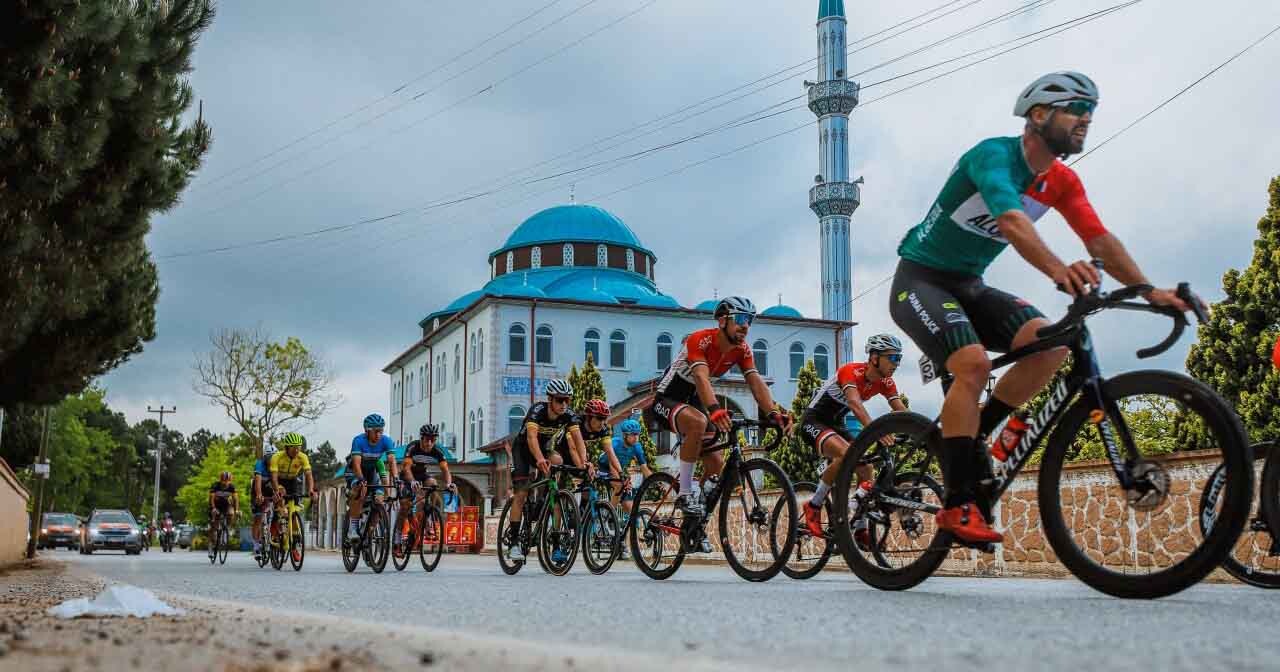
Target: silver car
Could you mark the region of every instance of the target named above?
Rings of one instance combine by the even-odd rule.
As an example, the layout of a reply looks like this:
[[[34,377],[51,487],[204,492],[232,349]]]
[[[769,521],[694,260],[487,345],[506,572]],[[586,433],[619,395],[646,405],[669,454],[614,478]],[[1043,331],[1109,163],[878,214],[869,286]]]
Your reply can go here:
[[[196,530],[194,526],[189,524],[184,523],[177,526],[177,545],[181,548],[186,549],[190,547]]]
[[[142,549],[142,532],[136,520],[128,510],[94,510],[86,526],[86,542],[80,550],[86,555],[98,550],[121,550],[130,555],[139,555]]]

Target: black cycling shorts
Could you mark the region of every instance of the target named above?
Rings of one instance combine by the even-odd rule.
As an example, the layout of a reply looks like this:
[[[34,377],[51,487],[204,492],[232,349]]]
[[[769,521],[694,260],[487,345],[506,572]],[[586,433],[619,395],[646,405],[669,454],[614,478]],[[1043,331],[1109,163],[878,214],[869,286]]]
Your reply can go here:
[[[894,277],[890,299],[890,314],[894,321],[941,370],[951,354],[965,346],[979,344],[991,352],[1008,352],[1019,329],[1028,322],[1045,316],[1027,301],[984,284],[981,277],[935,269],[901,258]]]
[[[846,443],[851,445],[855,438],[842,423],[832,424],[827,422],[816,414],[807,411],[800,419],[798,431],[803,443],[816,451],[820,451],[820,447],[830,435],[834,434],[844,439]]]
[[[658,425],[658,427],[679,435],[680,431],[677,425],[676,416],[685,408],[690,407],[705,415],[705,410],[695,395],[692,400],[684,400],[662,395],[656,395],[652,404],[646,411],[647,421]]]

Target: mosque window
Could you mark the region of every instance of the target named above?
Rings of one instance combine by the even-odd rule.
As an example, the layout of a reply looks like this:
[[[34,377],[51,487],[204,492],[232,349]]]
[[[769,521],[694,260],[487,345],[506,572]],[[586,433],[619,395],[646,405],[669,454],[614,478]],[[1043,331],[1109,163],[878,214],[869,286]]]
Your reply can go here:
[[[657,355],[656,360],[657,364],[656,369],[663,370],[667,369],[670,365],[672,358],[673,340],[671,335],[667,333],[661,333],[657,339]]]
[[[541,267],[541,250],[540,246],[533,246],[531,253],[531,268],[537,269]]]
[[[610,340],[610,368],[626,368],[626,333],[620,330],[615,330],[611,333]]]
[[[455,383],[460,380],[461,372],[462,351],[461,344],[455,344],[453,375]]]
[[[790,347],[789,353],[790,357],[790,379],[798,379],[800,370],[803,368],[805,359],[805,346],[799,342],[794,342]]]
[[[586,331],[584,335],[584,362],[586,357],[590,357],[592,362],[598,366],[601,364],[600,353],[600,335],[599,331],[593,328]]]
[[[634,251],[628,248],[625,252],[627,270],[631,272],[635,272],[635,260]]]
[[[476,370],[482,369],[485,361],[485,337],[483,329],[478,329],[478,353],[476,365]]]
[[[820,344],[815,346],[813,360],[818,377],[825,381],[829,375],[829,360],[827,346]]]
[[[513,363],[522,363],[526,362],[526,328],[521,324],[517,323],[511,325],[508,332],[509,352],[508,360]]]
[[[505,260],[506,273],[510,273],[513,269],[514,259],[514,254],[511,250],[506,253],[506,262]]]
[[[550,325],[543,324],[538,326],[535,332],[535,362],[539,364],[552,364],[553,340],[553,334]]]
[[[570,243],[565,243],[563,246],[563,266],[574,266],[574,246]]]
[[[754,342],[752,346],[752,351],[757,370],[761,376],[768,376],[768,342],[762,338]]]
[[[522,428],[526,410],[524,407],[516,405],[511,407],[508,412],[508,433],[511,434],[517,433]]]
[[[599,244],[597,247],[597,266],[602,267],[607,267],[608,263],[608,258],[607,247],[603,244]]]

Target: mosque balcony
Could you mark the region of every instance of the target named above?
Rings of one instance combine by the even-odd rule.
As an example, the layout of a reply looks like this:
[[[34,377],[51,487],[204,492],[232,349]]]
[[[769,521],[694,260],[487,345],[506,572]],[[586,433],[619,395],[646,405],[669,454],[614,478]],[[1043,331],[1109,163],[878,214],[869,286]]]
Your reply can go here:
[[[831,114],[848,114],[858,105],[860,86],[857,82],[843,79],[834,79],[811,84],[808,90],[808,107],[815,115],[820,116]]]
[[[852,182],[826,182],[817,184],[810,189],[809,200],[811,210],[820,217],[838,215],[851,216],[860,204],[860,185]]]

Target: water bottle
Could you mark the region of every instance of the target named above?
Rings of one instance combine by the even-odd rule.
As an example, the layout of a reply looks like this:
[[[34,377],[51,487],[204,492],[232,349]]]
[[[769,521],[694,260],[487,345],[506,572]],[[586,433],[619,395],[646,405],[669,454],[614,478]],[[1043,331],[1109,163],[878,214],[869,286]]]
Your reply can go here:
[[[1027,421],[1031,415],[1025,411],[1019,411],[1009,418],[1000,434],[992,444],[990,452],[993,459],[998,463],[1004,463],[1013,454],[1029,427]]]
[[[868,481],[861,481],[854,492],[851,501],[851,513],[853,517],[857,516],[861,510],[864,503],[865,498],[869,495],[872,483]]]

